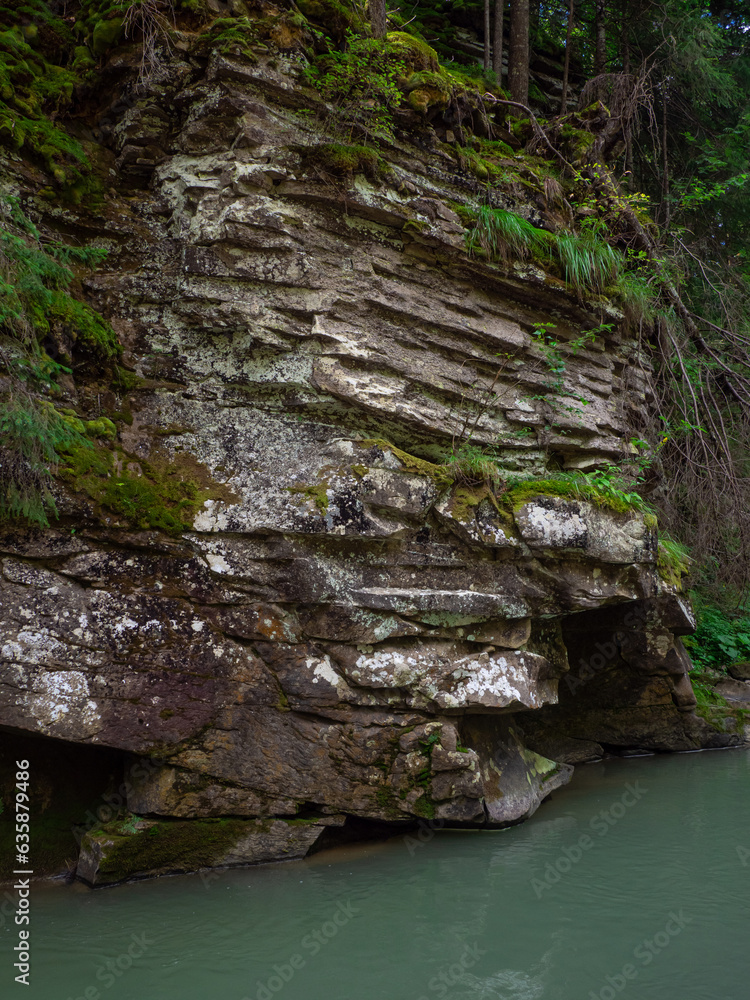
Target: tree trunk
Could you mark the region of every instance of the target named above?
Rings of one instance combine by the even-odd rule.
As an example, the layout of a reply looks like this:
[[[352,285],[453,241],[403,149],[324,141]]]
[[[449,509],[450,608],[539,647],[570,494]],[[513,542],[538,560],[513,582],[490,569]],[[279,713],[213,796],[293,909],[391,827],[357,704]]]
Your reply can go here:
[[[380,39],[384,38],[386,34],[386,0],[370,0],[370,18],[373,37]]]
[[[493,69],[497,78],[498,84],[502,87],[502,67],[503,45],[504,15],[504,0],[495,0],[494,17],[493,58]]]
[[[627,79],[630,75],[631,67],[630,54],[628,6],[625,2],[622,17],[622,68],[623,74]],[[633,171],[633,125],[631,121],[625,128],[625,161],[624,165],[626,174],[630,177]]]
[[[566,34],[563,81],[560,110],[560,114],[563,115],[567,113],[567,103],[569,80],[570,57],[571,53],[572,36],[575,12],[575,0],[570,0],[568,15]]]
[[[594,66],[594,75],[597,76],[606,72],[607,63],[606,42],[606,0],[596,0],[595,13],[595,43]]]
[[[662,216],[664,228],[670,225],[670,207],[669,203],[670,193],[670,178],[668,148],[668,103],[669,97],[667,81],[663,81],[662,86],[662,182]]]
[[[490,0],[484,0],[484,58],[483,63],[485,72],[489,71],[491,63],[491,46],[490,23]]]
[[[509,53],[509,84],[512,100],[525,105],[528,105],[529,77],[529,0],[511,0],[510,42]]]

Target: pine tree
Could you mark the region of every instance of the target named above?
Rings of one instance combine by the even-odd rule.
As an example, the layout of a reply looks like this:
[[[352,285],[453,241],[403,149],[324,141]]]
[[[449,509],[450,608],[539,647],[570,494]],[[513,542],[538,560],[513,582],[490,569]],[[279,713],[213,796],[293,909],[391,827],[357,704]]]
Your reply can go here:
[[[516,102],[527,105],[529,92],[529,0],[511,0],[510,9],[509,83],[511,98]]]

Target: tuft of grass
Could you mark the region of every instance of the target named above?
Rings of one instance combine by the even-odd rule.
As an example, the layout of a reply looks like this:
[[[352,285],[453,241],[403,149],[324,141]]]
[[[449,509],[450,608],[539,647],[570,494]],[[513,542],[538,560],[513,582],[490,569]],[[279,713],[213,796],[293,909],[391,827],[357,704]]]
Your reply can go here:
[[[469,442],[463,442],[456,448],[452,449],[445,462],[449,475],[454,482],[473,485],[479,483],[486,483],[496,489],[500,482],[500,474],[498,468],[498,457]]]
[[[532,253],[548,251],[552,240],[551,234],[536,228],[529,222],[513,212],[484,205],[477,209],[473,225],[466,236],[469,249],[481,248],[490,258],[499,260],[506,265],[512,259],[522,260],[527,259]]]
[[[470,251],[482,250],[488,257],[506,265],[513,260],[527,260],[530,256],[549,264],[557,262],[567,283],[579,296],[583,293],[603,294],[606,287],[618,278],[623,264],[622,255],[607,242],[605,224],[598,220],[589,223],[578,233],[567,231],[555,234],[539,229],[512,211],[492,208],[484,204],[474,211],[466,239]]]
[[[628,321],[633,326],[638,327],[642,324],[652,325],[656,317],[656,304],[658,297],[658,291],[654,288],[651,277],[643,270],[629,270],[619,275],[615,288],[617,294],[622,303],[622,307]]]
[[[577,234],[566,231],[555,236],[554,250],[563,270],[565,281],[580,295],[586,291],[602,294],[606,286],[617,278],[622,262],[622,257],[605,239],[606,230],[603,223],[596,221]]]

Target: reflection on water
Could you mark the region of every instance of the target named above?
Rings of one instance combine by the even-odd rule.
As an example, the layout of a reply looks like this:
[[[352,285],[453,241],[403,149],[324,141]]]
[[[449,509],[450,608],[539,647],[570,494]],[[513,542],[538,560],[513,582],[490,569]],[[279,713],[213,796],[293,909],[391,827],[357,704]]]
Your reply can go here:
[[[749,995],[746,953],[748,878],[750,871],[750,752],[742,750],[607,762],[577,769],[573,782],[522,826],[499,832],[442,832],[329,852],[303,862],[225,871],[209,881],[198,875],[162,879],[93,892],[81,886],[35,884],[33,895],[31,988],[13,983],[11,948],[17,941],[16,929],[7,919],[1,927],[3,994],[38,1000],[274,1000],[616,1000],[743,1000]]]

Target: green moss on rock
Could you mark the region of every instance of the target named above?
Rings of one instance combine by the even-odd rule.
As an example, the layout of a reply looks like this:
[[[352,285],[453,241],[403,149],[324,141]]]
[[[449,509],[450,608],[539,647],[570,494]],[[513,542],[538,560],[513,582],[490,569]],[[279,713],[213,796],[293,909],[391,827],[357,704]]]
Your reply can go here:
[[[196,515],[208,499],[231,501],[237,498],[228,488],[214,481],[205,466],[188,453],[179,453],[173,457],[157,454],[148,461],[139,460],[140,473],[126,469],[130,456],[102,444],[96,444],[93,448],[73,447],[62,453],[65,462],[58,474],[70,487],[90,497],[97,505],[122,517],[129,523],[141,529],[159,530],[175,535],[190,529]],[[108,430],[111,422],[103,418],[103,429]]]
[[[324,143],[306,150],[304,156],[306,163],[338,176],[351,176],[360,172],[374,181],[387,173],[387,166],[376,151],[370,147],[362,145],[349,145],[338,143]]]
[[[448,468],[417,457],[406,452],[382,438],[368,439],[357,442],[361,448],[370,448],[375,447],[383,451],[390,451],[399,459],[406,471],[412,472],[418,475],[423,475],[429,478],[439,487],[449,486],[453,480]]]
[[[140,876],[179,871],[190,871],[218,864],[237,841],[255,828],[254,822],[241,819],[145,820],[132,816],[127,819],[113,822],[91,831],[86,839],[91,847],[98,845],[101,849],[96,882],[113,883]]]
[[[388,44],[402,60],[409,71],[414,72],[427,70],[437,73],[441,69],[436,51],[424,41],[403,31],[393,31],[386,34]]]

